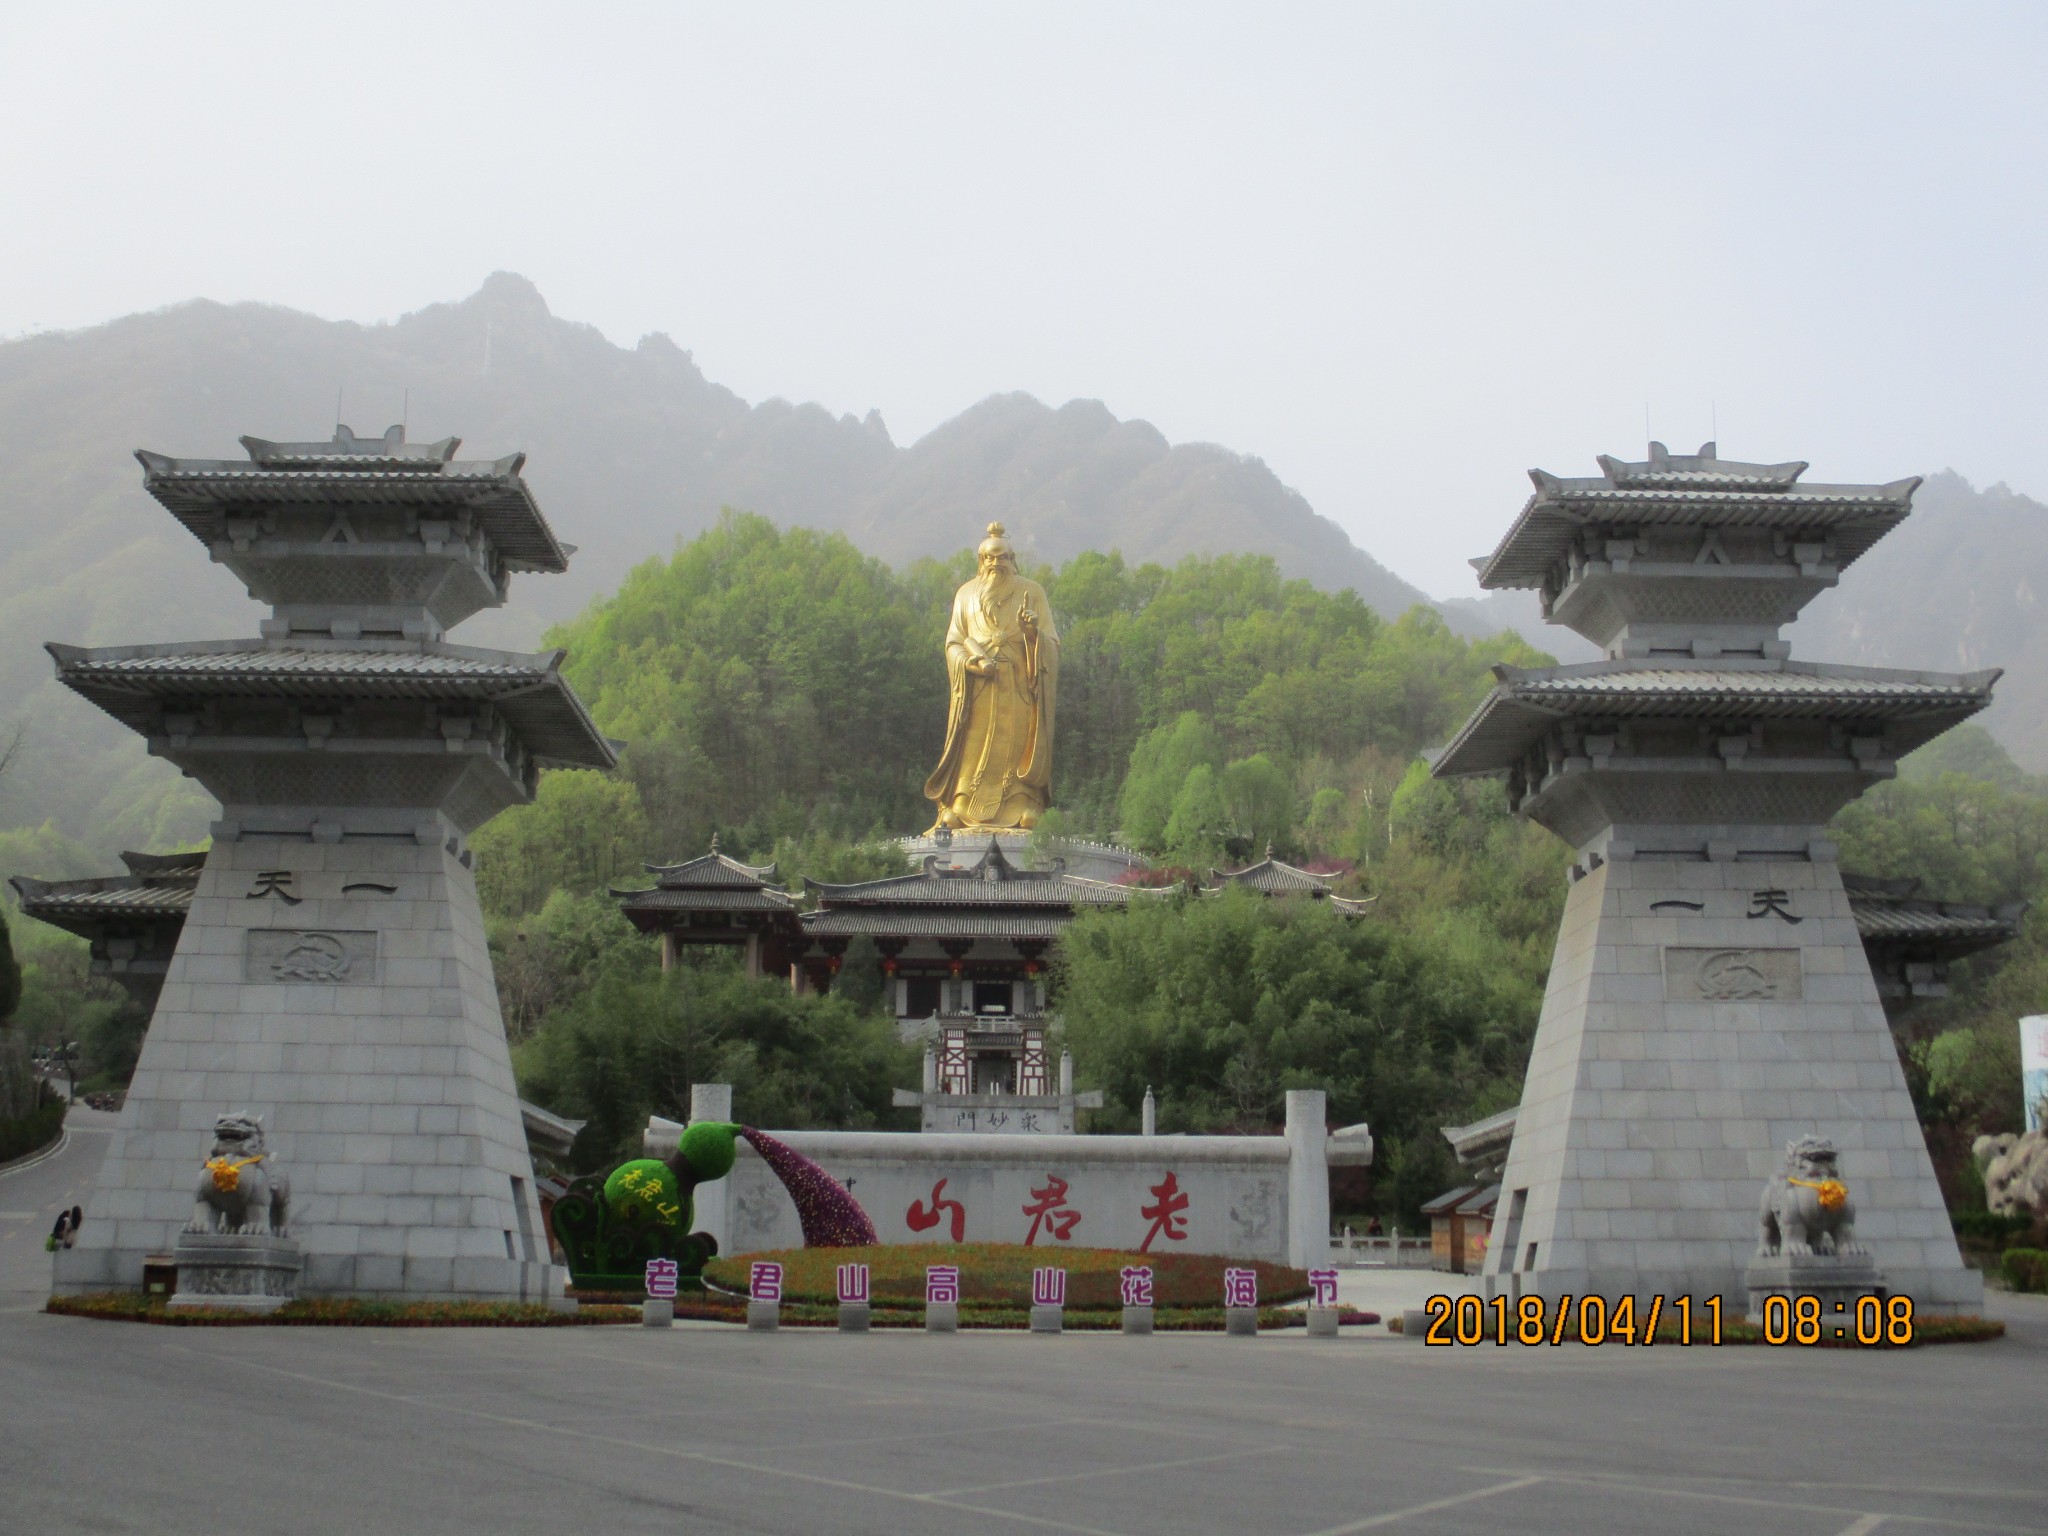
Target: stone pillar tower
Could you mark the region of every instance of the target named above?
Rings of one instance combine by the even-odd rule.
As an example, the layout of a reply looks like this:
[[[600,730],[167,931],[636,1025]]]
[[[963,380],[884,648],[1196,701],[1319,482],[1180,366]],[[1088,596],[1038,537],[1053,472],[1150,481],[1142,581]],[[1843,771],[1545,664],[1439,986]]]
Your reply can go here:
[[[138,1288],[145,1254],[169,1250],[192,1213],[200,1163],[216,1115],[255,1112],[293,1185],[291,1224],[306,1257],[300,1293],[535,1299],[560,1290],[543,1233],[466,840],[491,815],[531,799],[541,764],[610,768],[616,757],[559,673],[560,652],[531,656],[448,645],[443,631],[478,610],[503,603],[513,572],[562,572],[568,560],[520,475],[524,457],[458,462],[455,439],[408,445],[401,429],[359,441],[343,426],[330,444],[243,440],[250,462],[177,460],[142,451],[146,488],[273,610],[254,640],[87,649],[50,645],[61,681],[132,728],[224,805],[77,1248],[58,1255],[58,1289]]]
[[[1496,552],[1475,562],[1483,587],[1539,589],[1547,616],[1603,646],[1604,661],[1532,671],[1497,667],[1498,683],[1434,764],[1437,776],[1504,774],[1513,807],[1570,842],[1577,857],[1506,1169],[1485,1273],[1491,1294],[1720,1295],[1740,1310],[1744,1268],[1758,1248],[1758,1196],[1792,1140],[1814,1133],[1834,1140],[1856,1210],[1856,1231],[1893,1289],[1936,1311],[1980,1302],[1981,1277],[1963,1267],[1825,828],[1838,808],[1895,771],[1895,759],[1987,705],[1996,670],[1963,676],[1795,663],[1780,629],[1908,512],[1917,479],[1880,486],[1799,484],[1805,464],[1757,465],[1669,453],[1653,442],[1647,463],[1601,459],[1602,477],[1570,480],[1532,471],[1536,492]]]

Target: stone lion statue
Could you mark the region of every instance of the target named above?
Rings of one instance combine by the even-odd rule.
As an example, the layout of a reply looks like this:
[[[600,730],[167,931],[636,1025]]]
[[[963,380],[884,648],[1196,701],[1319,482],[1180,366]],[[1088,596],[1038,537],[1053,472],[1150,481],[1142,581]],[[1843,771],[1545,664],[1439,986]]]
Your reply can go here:
[[[1838,1152],[1832,1141],[1809,1135],[1787,1145],[1783,1170],[1766,1181],[1759,1206],[1760,1257],[1864,1254],[1866,1250],[1854,1243],[1854,1209],[1839,1173]]]
[[[2048,1137],[2038,1130],[2019,1135],[1980,1136],[1973,1145],[1973,1154],[1984,1180],[1987,1207],[1992,1213],[2010,1216],[2048,1216]]]
[[[213,1144],[196,1189],[197,1207],[191,1231],[285,1235],[290,1186],[283,1172],[270,1162],[262,1122],[257,1116],[229,1112],[216,1119]]]

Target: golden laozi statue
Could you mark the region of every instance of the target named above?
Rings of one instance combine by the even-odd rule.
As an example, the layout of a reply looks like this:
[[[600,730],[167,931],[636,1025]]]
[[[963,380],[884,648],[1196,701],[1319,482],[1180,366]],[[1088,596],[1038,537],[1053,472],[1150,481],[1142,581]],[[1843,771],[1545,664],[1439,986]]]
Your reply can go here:
[[[1048,806],[1059,642],[1044,589],[1018,573],[1015,555],[1000,522],[994,522],[978,550],[979,575],[956,590],[944,648],[951,689],[947,733],[941,761],[926,783],[924,794],[938,805],[936,827],[960,830],[1029,830]]]

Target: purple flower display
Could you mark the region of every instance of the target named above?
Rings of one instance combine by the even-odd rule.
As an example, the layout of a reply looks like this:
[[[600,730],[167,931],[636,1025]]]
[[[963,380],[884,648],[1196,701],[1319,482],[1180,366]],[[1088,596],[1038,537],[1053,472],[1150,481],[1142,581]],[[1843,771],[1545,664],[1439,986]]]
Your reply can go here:
[[[806,1247],[849,1247],[877,1245],[878,1236],[870,1218],[846,1189],[809,1158],[770,1135],[750,1127],[740,1127],[739,1135],[752,1144],[788,1190],[799,1216]]]

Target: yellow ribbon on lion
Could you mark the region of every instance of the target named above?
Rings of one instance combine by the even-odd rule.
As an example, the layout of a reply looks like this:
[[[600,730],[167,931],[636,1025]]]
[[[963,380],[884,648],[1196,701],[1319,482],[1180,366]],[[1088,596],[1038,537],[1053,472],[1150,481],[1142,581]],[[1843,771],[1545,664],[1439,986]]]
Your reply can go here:
[[[264,1154],[238,1161],[219,1158],[210,1160],[204,1164],[205,1170],[211,1173],[216,1191],[222,1193],[233,1193],[238,1189],[240,1169],[264,1161]]]
[[[1836,1178],[1816,1182],[1788,1176],[1788,1183],[1815,1189],[1818,1193],[1818,1202],[1823,1209],[1834,1210],[1841,1208],[1847,1201],[1847,1191],[1844,1183]]]

